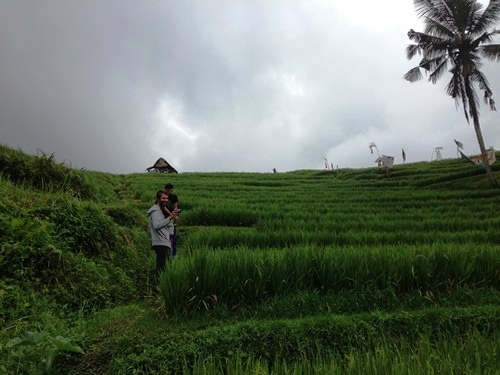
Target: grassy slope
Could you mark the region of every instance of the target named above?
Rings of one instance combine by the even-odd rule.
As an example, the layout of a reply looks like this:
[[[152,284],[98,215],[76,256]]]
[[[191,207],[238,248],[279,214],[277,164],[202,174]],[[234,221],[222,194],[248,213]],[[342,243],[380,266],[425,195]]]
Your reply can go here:
[[[25,329],[47,329],[74,339],[87,353],[59,357],[55,367],[61,373],[127,372],[131,368],[152,372],[162,369],[181,370],[180,356],[192,360],[196,354],[221,358],[253,355],[271,360],[276,356],[292,359],[311,354],[314,350],[343,352],[349,348],[370,348],[377,343],[381,332],[393,339],[401,337],[411,341],[420,333],[433,334],[480,331],[488,338],[494,338],[494,327],[498,326],[500,298],[497,288],[470,290],[462,289],[444,294],[411,293],[397,297],[384,291],[377,294],[349,293],[301,293],[233,311],[224,308],[178,316],[166,316],[159,299],[150,293],[149,278],[153,260],[148,248],[143,214],[153,201],[154,192],[168,180],[175,185],[184,211],[180,227],[179,257],[186,257],[205,243],[217,249],[238,246],[248,231],[262,233],[258,241],[248,245],[262,248],[305,245],[300,238],[293,243],[272,234],[280,231],[279,224],[299,204],[310,219],[297,222],[297,228],[321,228],[343,234],[335,239],[342,246],[360,246],[359,232],[375,246],[384,246],[386,232],[404,227],[412,235],[394,240],[403,247],[419,241],[430,229],[418,224],[420,218],[433,214],[440,240],[460,247],[463,239],[496,247],[500,241],[491,234],[497,222],[490,218],[499,202],[499,193],[490,189],[487,180],[480,171],[460,160],[399,165],[388,173],[382,173],[374,168],[331,171],[301,171],[279,174],[230,173],[189,173],[177,175],[134,174],[122,176],[83,171],[79,172],[87,184],[71,185],[63,167],[57,165],[48,157],[34,159],[3,148],[2,153],[12,159],[26,159],[25,169],[34,168],[19,176],[3,168],[0,183],[4,216],[1,235],[11,245],[2,247],[2,256],[9,256],[18,243],[30,251],[48,246],[68,269],[64,272],[34,272],[48,259],[46,252],[37,252],[39,258],[18,268],[30,271],[27,275],[13,272],[0,280],[3,286],[2,303],[12,310],[3,323],[2,342]],[[77,252],[61,238],[61,206],[75,208],[77,225],[65,229],[73,230],[90,220],[84,213],[91,211],[98,219],[88,232],[82,231],[74,244],[87,243]],[[43,164],[44,170],[60,170],[68,185],[50,184],[51,174],[37,178],[35,163]],[[321,216],[333,210],[337,213],[331,223],[321,223]],[[64,313],[54,306],[62,300],[67,304]],[[462,237],[463,228],[471,225],[475,230]],[[35,229],[45,240],[29,238]],[[14,309],[20,302],[26,305],[24,312]],[[28,221],[37,217],[37,226],[30,227]],[[23,230],[10,224],[16,219]],[[307,237],[307,246],[316,238],[326,237]],[[9,263],[0,261],[3,271]],[[97,229],[106,226],[106,234]],[[319,338],[311,343],[310,336]]]

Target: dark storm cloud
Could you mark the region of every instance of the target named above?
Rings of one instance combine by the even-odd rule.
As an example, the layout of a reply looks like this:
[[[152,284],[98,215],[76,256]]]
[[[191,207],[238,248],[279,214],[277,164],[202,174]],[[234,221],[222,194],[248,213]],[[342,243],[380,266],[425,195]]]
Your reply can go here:
[[[473,131],[465,123],[461,111],[455,111],[453,101],[443,93],[445,81],[437,85],[420,82],[412,85],[402,79],[403,74],[417,62],[405,59],[406,31],[419,26],[411,4],[388,0],[376,6],[368,0],[354,3],[321,1],[150,1],[52,1],[0,0],[0,142],[33,153],[40,149],[78,167],[120,173],[141,172],[161,155],[181,171],[260,171],[322,168],[324,156],[341,167],[371,166],[373,161],[367,146],[373,140],[384,153],[398,154],[404,146],[410,160],[426,160],[435,146],[446,146],[442,154],[453,157],[453,137],[469,143],[471,154],[476,148]],[[487,144],[499,145],[498,114],[481,110]],[[500,91],[498,68],[484,67],[495,93]],[[386,11],[387,7],[399,15],[396,20]]]

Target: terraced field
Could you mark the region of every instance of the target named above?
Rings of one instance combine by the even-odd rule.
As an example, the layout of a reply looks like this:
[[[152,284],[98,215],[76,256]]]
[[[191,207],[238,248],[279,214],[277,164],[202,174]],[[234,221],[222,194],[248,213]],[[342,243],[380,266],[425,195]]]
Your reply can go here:
[[[37,360],[43,361],[42,351],[6,346],[5,341],[28,330],[62,335],[83,350],[84,354],[59,350],[51,368],[54,373],[73,374],[107,373],[112,374],[198,373],[259,374],[433,373],[492,374],[500,372],[500,237],[499,192],[491,189],[482,171],[459,159],[398,165],[387,173],[376,168],[328,171],[300,171],[271,174],[243,173],[203,173],[114,175],[80,171],[88,195],[74,193],[81,189],[70,184],[64,189],[41,187],[24,179],[22,183],[5,168],[0,179],[3,196],[1,267],[6,268],[15,251],[36,252],[37,261],[12,264],[1,280],[4,309],[0,351],[8,360],[0,369],[36,374]],[[153,204],[155,192],[167,182],[173,183],[183,211],[178,226],[179,240],[177,253],[156,285],[153,277],[154,253],[150,251],[144,212]],[[27,234],[21,236],[19,227],[35,218],[38,224],[37,241]],[[14,307],[13,300],[28,304],[24,312]],[[68,204],[75,209],[70,216],[61,212]],[[39,269],[49,261],[59,266]],[[39,301],[27,298],[26,290]],[[28,203],[35,197],[39,205]],[[66,306],[60,311],[55,304]]]

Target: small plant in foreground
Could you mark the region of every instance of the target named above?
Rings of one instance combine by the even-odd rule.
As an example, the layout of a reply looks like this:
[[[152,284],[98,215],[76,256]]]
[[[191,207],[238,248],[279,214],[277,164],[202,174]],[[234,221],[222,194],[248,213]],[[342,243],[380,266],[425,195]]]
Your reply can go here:
[[[37,332],[25,331],[15,338],[9,341],[6,346],[9,348],[20,347],[16,349],[13,349],[14,355],[18,357],[22,360],[32,358],[40,358],[40,362],[44,365],[42,373],[50,373],[55,358],[60,351],[66,351],[84,354],[83,350],[79,346],[72,343],[66,338],[62,336],[51,337],[46,331]],[[24,346],[29,346],[31,350],[25,350]]]

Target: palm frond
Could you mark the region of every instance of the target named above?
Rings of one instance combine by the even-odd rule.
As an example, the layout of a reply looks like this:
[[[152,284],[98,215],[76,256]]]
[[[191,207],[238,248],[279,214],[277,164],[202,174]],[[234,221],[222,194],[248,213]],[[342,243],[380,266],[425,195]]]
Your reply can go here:
[[[442,57],[445,57],[451,53],[450,50],[450,44],[446,41],[441,41],[443,42],[438,42],[426,45],[422,48],[423,50],[423,56],[427,58],[428,59],[434,59]]]
[[[451,11],[446,1],[444,0],[414,0],[414,4],[417,14],[418,18],[424,18],[424,22],[432,21],[436,23],[440,24],[449,29],[454,30],[455,28],[453,24],[453,16]]]
[[[410,30],[407,34],[409,39],[414,42],[425,45],[437,43],[442,43],[446,41],[446,38],[444,38],[426,33],[421,32],[417,32],[412,29],[410,29]]]
[[[423,33],[417,32],[411,29],[408,33],[409,39],[417,43],[417,44],[411,47],[407,47],[407,55],[408,59],[413,58],[417,52],[423,54],[423,56],[430,59],[438,57],[446,54],[450,43],[447,39]]]
[[[436,21],[432,19],[425,19],[424,33],[443,38],[450,38],[454,37],[455,33],[455,28],[450,26],[449,24],[445,24]]]
[[[462,90],[463,83],[460,74],[454,74],[452,73],[452,76],[449,82],[446,87],[446,91],[448,95],[455,99],[459,98],[462,96],[463,88]],[[450,72],[455,72],[456,68],[452,68]]]
[[[484,103],[489,106],[491,110],[495,111],[496,110],[494,101],[492,98],[493,93],[485,76],[478,70],[476,70],[471,76],[471,80],[479,85],[479,89],[484,92],[483,97]]]
[[[489,102],[490,110],[495,111],[496,111],[495,101],[491,98],[489,98]]]
[[[431,68],[432,72],[429,76],[429,81],[435,84],[444,73],[446,72],[448,63],[448,59],[443,57],[442,57],[434,59],[430,62],[431,64]]]
[[[465,87],[463,79],[456,67],[451,69],[452,77],[447,86],[446,85],[446,90],[447,94],[451,96],[454,99],[457,106],[459,105],[461,99],[465,117],[467,122],[470,123],[468,111],[469,106],[466,93],[465,92]]]
[[[414,31],[413,29],[410,29],[407,34],[408,38],[412,41],[416,43],[421,43],[422,37],[427,37],[427,35],[423,33]]]
[[[480,90],[485,92],[488,97],[492,96],[492,91],[486,78],[482,73],[481,71],[477,70],[472,74],[470,75],[471,81],[478,84]]]
[[[431,59],[429,59],[430,61],[431,70],[434,70],[439,69],[439,65],[440,67],[443,63],[447,63],[449,59],[448,55],[446,54],[441,54]]]
[[[403,78],[406,80],[410,82],[414,82],[419,80],[422,79],[422,74],[419,67],[418,66],[411,69],[405,74]]]
[[[484,33],[482,34],[470,43],[470,49],[474,50],[480,46],[480,45],[485,43],[492,42],[493,39],[490,33]]]
[[[481,15],[481,5],[475,0],[448,0],[453,10],[453,20],[454,24],[457,28],[458,34],[466,34],[471,37],[474,37],[471,34],[474,29],[474,26],[478,21]]]
[[[412,44],[414,45],[409,45],[407,46],[406,51],[407,59],[410,60],[417,54],[419,54],[421,53],[421,49],[419,45],[416,45]]]
[[[496,61],[500,60],[500,44],[492,44],[488,45],[484,45],[478,48],[478,50],[481,54],[484,57],[490,60]]]
[[[500,20],[500,1],[496,0],[491,0],[488,5],[475,24],[473,30],[470,31],[476,35],[481,34],[486,31],[487,28],[494,27]]]
[[[492,93],[489,93],[485,91],[483,97],[484,103],[490,107],[490,110],[495,111],[496,111],[495,101],[494,101],[492,97]]]
[[[423,69],[428,72],[429,71],[432,69],[432,61],[428,59],[425,57],[423,57],[420,62],[419,65],[420,68]]]
[[[434,11],[433,4],[434,3],[430,0],[414,0],[414,6],[418,17],[426,17],[431,13]]]

